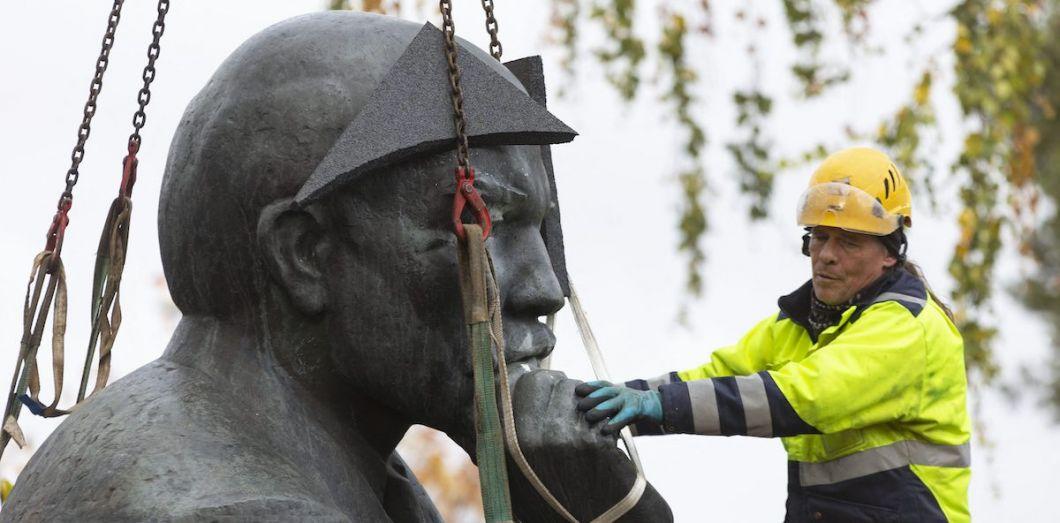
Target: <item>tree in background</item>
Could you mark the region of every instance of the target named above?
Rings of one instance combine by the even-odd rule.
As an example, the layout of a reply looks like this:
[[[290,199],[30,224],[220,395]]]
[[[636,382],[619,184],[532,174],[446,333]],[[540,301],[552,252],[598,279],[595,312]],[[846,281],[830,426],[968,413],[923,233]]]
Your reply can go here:
[[[445,521],[453,523],[481,521],[483,517],[480,485],[477,469],[462,449],[450,440],[444,433],[416,424],[405,435],[397,449],[426,490]]]
[[[1036,172],[1032,174],[1040,190],[1052,205],[1052,214],[1042,222],[1030,237],[1029,254],[1037,263],[1035,271],[1023,280],[1022,285],[1017,291],[1027,305],[1040,312],[1052,328],[1053,348],[1060,353],[1060,212],[1056,211],[1060,199],[1060,121],[1056,117],[1056,110],[1060,105],[1060,41],[1055,36],[1060,33],[1060,14],[1053,3],[1043,34],[1053,36],[1045,39],[1044,56],[1045,77],[1041,89],[1042,100],[1034,111],[1033,119],[1037,142],[1033,150]],[[1044,372],[1039,374],[1029,372],[1031,380],[1044,384],[1045,398],[1054,408],[1054,416],[1060,421],[1060,359],[1053,357],[1044,368]]]
[[[935,186],[956,183],[960,208],[956,215],[959,234],[948,268],[954,284],[950,297],[964,339],[969,373],[973,385],[992,385],[999,372],[994,346],[997,330],[991,307],[996,286],[1015,283],[1001,280],[994,267],[1001,252],[1016,252],[1028,273],[1014,291],[1026,304],[1060,326],[1060,216],[1042,217],[1043,195],[1054,207],[1060,196],[1060,125],[1055,117],[1060,95],[1060,41],[1053,37],[1060,26],[1058,0],[970,0],[939,4],[939,13],[911,26],[903,41],[910,50],[918,50],[929,35],[949,30],[955,35],[942,52],[916,56],[919,68],[906,100],[886,119],[862,130],[863,122],[850,122],[838,135],[791,158],[777,158],[768,127],[776,96],[794,104],[809,104],[852,78],[853,62],[882,52],[870,46],[873,0],[781,0],[779,21],[746,4],[736,10],[733,22],[749,27],[745,51],[754,71],[744,87],[723,94],[702,86],[690,50],[715,45],[715,6],[708,0],[677,2],[650,0],[551,0],[550,42],[562,50],[562,67],[572,79],[584,52],[581,37],[587,32],[602,33],[603,42],[589,49],[589,58],[602,66],[607,80],[626,102],[642,96],[659,96],[682,133],[683,166],[677,174],[682,200],[677,226],[681,237],[678,249],[687,260],[687,288],[694,297],[702,291],[703,239],[710,223],[701,197],[714,179],[735,174],[740,190],[749,197],[749,219],[767,219],[774,180],[782,172],[815,160],[851,141],[872,141],[887,149],[921,191],[923,202],[935,208]],[[710,129],[697,105],[706,97],[729,100],[735,110],[738,139],[724,144],[737,172],[710,172],[704,157]],[[788,68],[799,89],[797,93],[775,93],[761,83],[761,33],[776,24],[788,33],[796,53]],[[958,129],[942,129],[935,117],[934,100],[941,96],[955,97],[963,119]],[[931,159],[945,131],[961,144],[960,154],[948,169],[939,172]],[[394,13],[402,11],[400,0],[335,0],[329,7]],[[1043,384],[1051,404],[1060,417],[1060,365],[1055,358],[1046,373],[1032,376]],[[952,66],[953,92],[943,93],[934,80]],[[827,46],[844,45],[850,50],[848,60],[824,56]],[[416,0],[415,11],[433,15],[425,1]],[[1060,353],[1060,329],[1054,329],[1054,348]],[[657,25],[649,36],[642,25]],[[497,9],[503,31],[503,7]],[[645,71],[660,71],[648,80]]]

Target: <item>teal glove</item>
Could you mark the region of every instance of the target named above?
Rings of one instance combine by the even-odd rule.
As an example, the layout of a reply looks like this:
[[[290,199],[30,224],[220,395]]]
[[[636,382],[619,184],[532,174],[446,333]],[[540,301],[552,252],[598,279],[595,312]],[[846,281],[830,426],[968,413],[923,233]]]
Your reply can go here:
[[[585,413],[585,419],[592,424],[605,418],[611,418],[602,429],[603,433],[611,434],[616,433],[627,425],[640,421],[649,420],[659,424],[664,420],[660,394],[655,390],[643,391],[615,385],[605,381],[595,381],[582,384],[575,388],[575,393],[580,399],[576,408]]]

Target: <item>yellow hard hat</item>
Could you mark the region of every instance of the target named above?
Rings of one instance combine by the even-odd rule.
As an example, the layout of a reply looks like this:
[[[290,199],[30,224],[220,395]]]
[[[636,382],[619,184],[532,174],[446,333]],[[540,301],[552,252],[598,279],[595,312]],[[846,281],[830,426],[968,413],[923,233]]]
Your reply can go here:
[[[807,189],[801,197],[797,212],[798,224],[806,227],[825,226],[841,228],[849,231],[882,236],[890,234],[902,226],[911,227],[911,194],[907,184],[897,167],[886,154],[875,149],[866,147],[853,147],[834,153],[826,158],[812,175]]]

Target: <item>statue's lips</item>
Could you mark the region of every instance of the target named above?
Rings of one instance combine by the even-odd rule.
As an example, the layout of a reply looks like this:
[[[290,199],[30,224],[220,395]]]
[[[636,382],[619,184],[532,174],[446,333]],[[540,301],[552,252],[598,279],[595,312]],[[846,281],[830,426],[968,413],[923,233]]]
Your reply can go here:
[[[515,374],[518,369],[522,369],[520,373],[538,369],[541,360],[551,354],[556,342],[556,338],[553,332],[543,323],[536,321],[509,320],[504,324],[505,330],[505,341],[507,346],[505,352],[505,361],[510,376]],[[468,376],[472,376],[472,370],[468,368],[464,371]]]
[[[548,356],[554,348],[556,341],[555,335],[547,325],[538,321],[522,321],[512,320],[505,323],[506,362],[517,362],[533,358],[540,359]]]

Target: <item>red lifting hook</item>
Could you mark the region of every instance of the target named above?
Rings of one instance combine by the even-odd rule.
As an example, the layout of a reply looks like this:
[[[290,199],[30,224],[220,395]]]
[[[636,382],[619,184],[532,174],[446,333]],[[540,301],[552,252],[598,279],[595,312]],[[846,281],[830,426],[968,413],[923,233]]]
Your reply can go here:
[[[51,251],[57,258],[62,247],[65,230],[69,223],[68,213],[72,206],[72,196],[64,194],[60,200],[57,211],[46,236],[46,242],[45,251]]]
[[[131,197],[133,185],[135,184],[137,171],[138,161],[136,156],[139,149],[139,141],[130,139],[128,146],[128,154],[123,160],[123,173],[119,192],[120,196],[127,198]]]
[[[454,195],[453,213],[452,217],[455,233],[462,241],[466,236],[462,215],[466,204],[470,207],[475,216],[476,223],[482,227],[484,239],[488,238],[491,230],[491,221],[489,213],[484,201],[474,185],[474,169],[468,166],[465,177],[465,168],[459,166],[456,170],[456,191]]]

